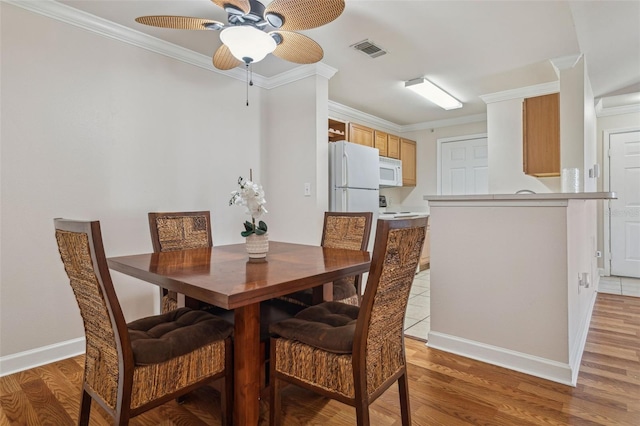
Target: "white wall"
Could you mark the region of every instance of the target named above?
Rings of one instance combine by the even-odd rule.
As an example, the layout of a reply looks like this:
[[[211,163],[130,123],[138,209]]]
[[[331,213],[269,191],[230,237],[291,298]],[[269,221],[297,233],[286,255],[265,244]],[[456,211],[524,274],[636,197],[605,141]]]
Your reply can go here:
[[[328,81],[325,77],[313,76],[269,90],[265,97],[264,108],[265,131],[264,160],[268,165],[265,178],[265,187],[267,194],[267,208],[270,213],[264,218],[269,227],[270,239],[309,244],[319,244],[321,239],[324,211],[328,210],[328,171],[327,116]],[[304,196],[304,183],[311,184],[311,196]]]
[[[589,79],[586,73],[586,65],[584,55],[571,68],[560,70],[560,87],[561,169],[568,168],[578,168],[581,172],[581,191],[592,192],[596,190],[596,178],[589,178],[589,171],[596,162],[597,150],[595,106],[594,99]]]
[[[260,148],[263,137],[259,124],[262,89],[252,88],[252,107],[244,106],[244,83],[8,5],[0,2],[2,49],[1,195],[0,320],[1,357],[83,336],[80,316],[56,249],[52,218],[100,219],[108,257],[151,250],[147,218],[148,211],[206,209],[212,212],[214,245],[241,241],[241,208],[228,206],[229,193],[236,188],[237,177],[252,168],[260,176]],[[114,273],[116,288],[128,320],[153,313],[158,288]]]
[[[428,211],[428,203],[424,201],[423,196],[437,194],[437,140],[443,138],[469,135],[473,134],[486,133],[487,129],[486,121],[471,123],[410,132],[400,133],[402,137],[416,141],[417,145],[417,185],[413,187],[385,188],[380,191],[381,195],[386,195],[390,210],[411,211]]]
[[[595,201],[571,200],[567,203],[550,200],[535,203],[487,200],[480,202],[434,202],[431,208],[431,301],[431,330],[429,337],[429,346],[563,383],[575,385],[581,357],[587,335],[595,293],[595,258],[594,254],[595,230]],[[591,284],[590,288],[578,287],[578,273],[589,273]]]
[[[510,194],[523,189],[531,190],[537,193],[560,192],[560,178],[538,178],[525,174],[523,170],[523,155],[522,108],[523,98],[516,98],[487,104],[488,158],[489,171],[488,176],[490,193],[503,194]]]

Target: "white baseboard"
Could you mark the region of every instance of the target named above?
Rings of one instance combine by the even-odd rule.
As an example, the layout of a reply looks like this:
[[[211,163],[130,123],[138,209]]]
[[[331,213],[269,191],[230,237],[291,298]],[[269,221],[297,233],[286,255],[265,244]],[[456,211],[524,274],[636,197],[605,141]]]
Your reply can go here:
[[[432,331],[428,334],[427,347],[441,350],[502,367],[574,387],[572,365],[555,361],[507,349],[469,340],[454,336]]]
[[[0,357],[0,377],[36,367],[85,353],[85,337],[80,338],[74,339],[18,353]]]
[[[572,373],[572,386],[576,386],[582,358],[587,339],[597,294],[594,290],[589,304],[588,311],[580,325],[578,332],[578,339],[573,349],[573,351],[570,355],[570,362]]]
[[[430,347],[509,369],[574,387],[576,386],[582,358],[588,335],[591,320],[596,299],[596,292],[593,292],[587,312],[581,322],[577,331],[577,339],[569,356],[569,363],[564,363],[511,350],[434,331],[429,332],[426,345]]]

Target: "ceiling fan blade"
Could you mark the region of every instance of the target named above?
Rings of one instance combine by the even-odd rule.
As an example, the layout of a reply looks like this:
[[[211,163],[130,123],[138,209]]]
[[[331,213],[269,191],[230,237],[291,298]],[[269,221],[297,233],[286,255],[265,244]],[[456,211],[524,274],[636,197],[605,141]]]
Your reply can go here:
[[[220,7],[226,10],[226,6],[230,6],[240,10],[245,14],[249,13],[251,9],[250,5],[249,0],[210,0],[214,3]]]
[[[214,20],[200,18],[179,16],[144,16],[134,19],[139,23],[156,27],[177,29],[200,30],[205,30],[215,28],[218,26],[220,27],[216,29],[222,28],[225,24]]]
[[[342,14],[345,7],[345,0],[273,0],[266,8],[264,15],[266,20],[274,27],[284,30],[291,30],[295,31],[315,28],[326,24],[332,21]],[[282,26],[277,25],[278,19],[272,19],[273,14],[282,21]]]
[[[308,64],[320,61],[323,57],[323,49],[317,42],[306,36],[295,32],[283,31],[274,31],[269,34],[277,33],[282,39],[282,41],[273,52],[275,56],[288,61],[301,64]]]
[[[230,70],[243,63],[233,56],[227,46],[223,44],[218,48],[213,57],[213,64],[217,69],[224,70]]]

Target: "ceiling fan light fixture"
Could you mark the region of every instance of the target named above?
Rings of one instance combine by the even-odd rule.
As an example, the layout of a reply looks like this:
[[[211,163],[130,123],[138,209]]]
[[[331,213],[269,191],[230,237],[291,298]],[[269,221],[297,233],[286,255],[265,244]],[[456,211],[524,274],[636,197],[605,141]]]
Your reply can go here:
[[[276,41],[268,34],[251,26],[233,26],[223,30],[220,35],[221,40],[229,49],[235,58],[246,63],[253,63],[261,61],[268,54],[274,51],[276,47]]]
[[[425,78],[417,78],[406,82],[405,83],[405,87],[420,95],[444,109],[449,110],[461,108],[464,105],[458,100]]]

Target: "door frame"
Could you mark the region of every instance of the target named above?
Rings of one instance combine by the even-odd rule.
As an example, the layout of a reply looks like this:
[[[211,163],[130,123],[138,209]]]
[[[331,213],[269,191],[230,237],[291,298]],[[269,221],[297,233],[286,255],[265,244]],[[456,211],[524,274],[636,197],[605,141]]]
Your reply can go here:
[[[607,192],[611,191],[610,184],[610,154],[611,142],[610,144],[611,135],[623,133],[627,133],[636,131],[640,131],[640,127],[635,126],[631,127],[603,130],[603,191]],[[603,256],[604,276],[611,276],[611,246],[610,223],[610,201],[602,202],[603,226]]]
[[[442,195],[442,179],[441,175],[442,171],[442,160],[441,156],[442,152],[442,144],[446,143],[464,141],[468,140],[483,139],[487,139],[487,145],[488,143],[488,133],[482,133],[478,134],[475,134],[459,136],[443,138],[439,138],[436,140],[437,146],[436,145],[437,153],[436,151],[437,165],[436,175],[437,181],[437,195]]]

